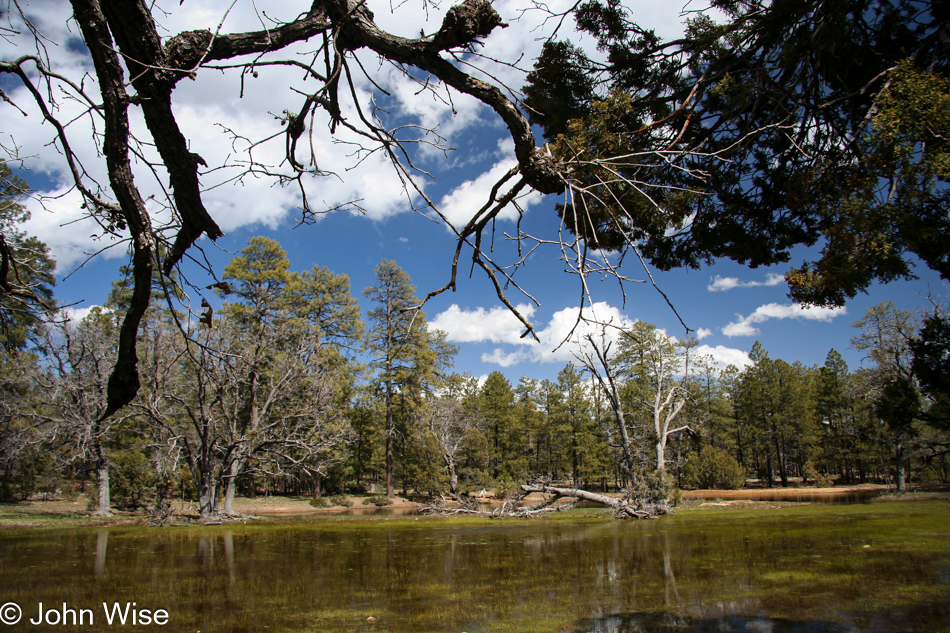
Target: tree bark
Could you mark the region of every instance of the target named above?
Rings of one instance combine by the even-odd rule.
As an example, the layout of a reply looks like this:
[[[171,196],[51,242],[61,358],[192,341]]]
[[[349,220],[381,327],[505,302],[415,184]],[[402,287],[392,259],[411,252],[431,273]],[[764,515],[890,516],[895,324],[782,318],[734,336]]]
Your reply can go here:
[[[100,517],[107,517],[112,516],[111,508],[110,489],[110,474],[108,461],[103,444],[102,439],[104,432],[101,422],[97,422],[93,425],[94,445],[96,464],[98,502],[97,509],[93,516]]]
[[[895,470],[896,488],[898,493],[902,493],[906,491],[905,476],[905,438],[902,436],[897,439],[895,454]]]
[[[224,515],[234,515],[233,507],[236,494],[237,478],[240,473],[241,465],[237,460],[233,460],[230,466],[228,476],[225,483],[225,490],[224,501],[222,511]]]
[[[645,518],[651,515],[632,506],[624,500],[579,489],[547,486],[522,485],[521,490],[527,493],[538,492],[556,495],[560,497],[573,497],[601,504],[614,510],[621,515],[633,518]]]
[[[386,494],[389,499],[395,498],[394,483],[394,434],[395,430],[392,401],[393,397],[392,381],[387,379],[386,388]]]
[[[97,446],[97,478],[98,506],[94,516],[99,517],[107,517],[112,516],[110,494],[110,478],[109,465],[101,445]]]

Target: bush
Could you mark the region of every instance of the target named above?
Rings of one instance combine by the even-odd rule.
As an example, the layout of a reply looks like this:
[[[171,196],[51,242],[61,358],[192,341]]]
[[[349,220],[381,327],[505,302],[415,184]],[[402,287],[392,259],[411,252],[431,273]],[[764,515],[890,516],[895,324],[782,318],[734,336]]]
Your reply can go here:
[[[682,477],[683,483],[687,486],[703,489],[737,489],[744,486],[746,479],[746,473],[742,466],[726,451],[707,444],[700,453],[693,453],[686,462]]]
[[[809,460],[804,466],[804,470],[803,474],[806,481],[810,481],[818,487],[823,488],[834,486],[834,480],[830,475],[824,474],[819,472],[813,461]]]
[[[664,470],[657,470],[652,472],[644,473],[638,477],[635,487],[627,492],[625,499],[639,511],[652,516],[664,515],[672,512],[670,499],[675,490],[672,484],[672,477]]]
[[[146,507],[150,499],[154,497],[155,487],[158,482],[148,458],[139,450],[130,449],[111,452],[110,458],[111,465],[109,474],[110,490],[110,500],[113,506],[123,509],[133,510]]]
[[[363,500],[363,505],[373,505],[379,507],[383,507],[391,505],[393,503],[391,499],[384,495],[376,495],[374,496],[368,497]]]
[[[343,495],[330,496],[329,500],[333,506],[344,507],[349,508],[354,505],[352,500],[347,497]]]
[[[353,506],[353,502],[343,495],[335,495],[335,496],[316,498],[309,501],[310,505],[316,508],[345,507],[349,508]]]
[[[669,501],[674,489],[670,475],[664,470],[657,470],[650,473],[646,473],[639,478],[636,488],[637,497],[643,504],[656,505],[667,504]]]

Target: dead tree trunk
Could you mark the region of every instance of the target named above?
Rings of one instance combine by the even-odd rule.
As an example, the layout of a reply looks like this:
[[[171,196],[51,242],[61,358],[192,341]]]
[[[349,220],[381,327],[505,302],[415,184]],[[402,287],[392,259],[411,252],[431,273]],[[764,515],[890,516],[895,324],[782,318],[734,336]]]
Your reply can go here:
[[[548,494],[553,494],[559,497],[573,497],[601,504],[614,510],[615,515],[626,518],[647,518],[655,515],[651,512],[639,509],[625,498],[617,498],[574,488],[564,488],[542,485],[522,485],[521,490],[526,493],[538,492]]]

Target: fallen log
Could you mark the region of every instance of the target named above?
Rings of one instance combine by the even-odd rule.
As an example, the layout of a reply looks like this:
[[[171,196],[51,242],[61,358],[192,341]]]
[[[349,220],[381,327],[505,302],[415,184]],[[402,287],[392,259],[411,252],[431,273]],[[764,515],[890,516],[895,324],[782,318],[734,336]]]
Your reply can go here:
[[[656,515],[654,513],[639,509],[624,498],[616,498],[575,488],[566,488],[544,485],[522,485],[521,490],[527,493],[537,492],[554,495],[558,498],[565,497],[572,497],[601,504],[614,510],[615,515],[623,517],[640,518],[648,518]]]

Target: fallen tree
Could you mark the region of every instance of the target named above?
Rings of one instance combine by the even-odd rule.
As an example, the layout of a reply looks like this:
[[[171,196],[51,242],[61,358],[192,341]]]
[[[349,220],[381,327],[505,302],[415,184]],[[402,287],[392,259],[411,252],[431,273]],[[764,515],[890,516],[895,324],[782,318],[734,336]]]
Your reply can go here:
[[[521,490],[526,493],[541,493],[555,495],[550,504],[558,499],[567,497],[580,499],[600,504],[612,509],[615,517],[620,518],[649,518],[668,513],[669,507],[667,502],[657,503],[641,494],[639,488],[629,491],[622,497],[612,497],[575,488],[564,488],[546,485],[522,485]]]
[[[468,514],[485,516],[493,518],[528,518],[573,507],[556,503],[562,499],[583,500],[599,504],[611,509],[616,518],[651,518],[670,513],[668,477],[663,473],[660,477],[655,474],[640,478],[641,483],[633,489],[626,490],[624,496],[614,497],[588,491],[578,488],[567,488],[541,484],[521,485],[522,494],[515,499],[511,499],[492,509],[482,509],[475,500],[456,497],[457,507],[449,507],[444,502],[431,504],[423,508],[423,514]],[[528,506],[522,505],[527,496],[533,493],[540,493],[548,496],[540,503]]]

